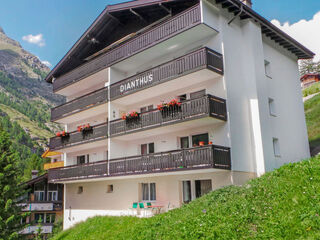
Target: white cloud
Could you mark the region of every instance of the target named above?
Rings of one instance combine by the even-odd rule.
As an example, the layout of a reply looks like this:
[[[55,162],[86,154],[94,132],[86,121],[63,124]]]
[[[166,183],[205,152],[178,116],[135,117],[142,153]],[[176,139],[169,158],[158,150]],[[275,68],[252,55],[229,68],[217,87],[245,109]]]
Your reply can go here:
[[[39,45],[37,46],[41,47],[45,46],[45,40],[43,38],[43,34],[39,33],[41,34],[34,35],[30,34],[22,37],[22,41],[23,40],[29,43]]]
[[[313,19],[309,20],[307,20],[303,19],[295,23],[291,24],[287,22],[283,24],[282,24],[277,20],[272,20],[271,22],[285,32],[291,36],[306,47],[315,53],[316,55],[314,60],[319,62],[320,58],[320,30],[319,32],[320,26],[320,11],[313,16]]]
[[[49,61],[43,60],[45,61],[41,61],[42,63],[48,67],[52,67],[52,65]]]

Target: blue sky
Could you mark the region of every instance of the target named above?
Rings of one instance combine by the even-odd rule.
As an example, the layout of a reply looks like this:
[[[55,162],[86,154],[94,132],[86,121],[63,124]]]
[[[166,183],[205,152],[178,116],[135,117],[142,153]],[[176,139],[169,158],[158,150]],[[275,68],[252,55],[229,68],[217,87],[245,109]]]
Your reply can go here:
[[[1,0],[0,19],[0,25],[4,30],[8,36],[20,42],[24,48],[37,56],[42,60],[49,61],[53,66],[58,62],[74,43],[107,5],[122,2],[121,0]],[[316,13],[320,11],[320,0],[253,0],[254,9],[269,20],[276,19],[281,23],[288,22],[293,23],[303,19],[310,20]],[[34,35],[42,34],[43,41],[38,41],[38,44],[33,44],[26,41],[22,40],[23,36],[27,36],[31,34]]]

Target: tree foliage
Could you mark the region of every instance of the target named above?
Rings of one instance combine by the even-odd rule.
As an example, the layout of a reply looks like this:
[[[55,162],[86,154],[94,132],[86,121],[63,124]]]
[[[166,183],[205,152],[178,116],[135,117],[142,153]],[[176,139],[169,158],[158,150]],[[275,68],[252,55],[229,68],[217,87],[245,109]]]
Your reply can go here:
[[[311,59],[307,59],[305,60],[300,60],[299,63],[299,67],[300,75],[302,76],[306,74],[313,73],[320,73],[320,61],[316,62],[315,62]]]
[[[18,154],[13,150],[11,146],[12,144],[9,137],[8,133],[4,131],[2,127],[0,127],[0,240],[9,240],[18,238],[18,233],[21,228],[20,221],[21,217],[20,214],[21,208],[17,204],[17,200],[24,192],[22,187],[18,181],[17,174],[18,170],[17,165]]]

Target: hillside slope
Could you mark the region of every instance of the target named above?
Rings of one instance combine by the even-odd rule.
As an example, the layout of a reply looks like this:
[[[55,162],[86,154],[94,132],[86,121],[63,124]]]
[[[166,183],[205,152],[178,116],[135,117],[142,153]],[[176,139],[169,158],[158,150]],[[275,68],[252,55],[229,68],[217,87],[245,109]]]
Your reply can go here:
[[[42,80],[50,70],[50,69],[41,62],[38,57],[24,50],[18,42],[8,37],[0,26],[0,122],[9,133],[16,149],[20,154],[20,158],[18,161],[20,173],[16,173],[24,180],[28,179],[32,168],[40,170],[43,163],[40,156],[47,144],[48,138],[53,135],[53,132],[60,128],[59,126],[50,122],[50,108],[63,102],[64,98],[60,96],[53,94],[51,85]]]
[[[312,152],[317,149],[315,148],[320,148],[320,95],[316,95],[304,103],[305,110],[306,120],[308,131],[308,135],[310,144],[311,152]]]
[[[178,209],[146,219],[142,219],[131,217],[96,217],[79,224],[73,228],[57,235],[53,240],[77,240],[84,239],[88,240],[111,239],[186,239],[291,239],[320,239],[320,157],[284,166],[259,178],[250,181],[242,187],[231,186],[220,189],[204,196]]]

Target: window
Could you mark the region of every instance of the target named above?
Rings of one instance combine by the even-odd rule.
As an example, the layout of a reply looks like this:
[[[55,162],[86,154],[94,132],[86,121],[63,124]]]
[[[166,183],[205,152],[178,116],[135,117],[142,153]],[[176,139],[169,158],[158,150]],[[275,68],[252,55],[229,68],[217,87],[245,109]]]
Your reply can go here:
[[[206,92],[205,93],[205,89],[201,90],[196,92],[190,93],[190,99],[192,99],[199,98],[205,96]]]
[[[34,195],[35,201],[45,201],[44,197],[45,193],[44,191],[34,191]]]
[[[191,181],[184,181],[182,182],[183,194],[183,203],[188,203],[192,200],[191,195]]]
[[[268,99],[269,107],[269,112],[271,116],[276,116],[276,112],[274,99],[270,98]]]
[[[113,191],[113,185],[108,185],[107,188],[107,193],[112,193]]]
[[[49,184],[48,189],[47,196],[47,200],[50,201],[57,201],[58,199],[58,185],[56,184]]]
[[[141,155],[145,155],[149,154],[154,153],[154,143],[150,143],[148,144],[141,144]]]
[[[196,198],[198,198],[204,195],[205,194],[210,193],[208,192],[212,191],[212,185],[211,180],[196,180],[195,183],[195,188]]]
[[[141,113],[153,110],[153,105],[148,105],[150,106],[147,106],[140,108],[140,111]]]
[[[46,218],[45,222],[48,223],[54,223],[55,221],[55,214],[53,213],[46,213],[46,215],[45,213],[46,217],[45,220]]]
[[[278,138],[273,138],[273,144],[274,154],[276,157],[280,157],[280,146]]]
[[[270,62],[266,60],[264,62],[265,70],[265,74],[267,77],[271,77],[271,69]]]
[[[142,190],[142,201],[155,201],[156,199],[156,184],[154,183],[143,183],[141,184]]]
[[[180,140],[180,144],[181,148],[189,148],[189,137],[181,137]]]
[[[78,165],[85,164],[85,155],[80,155],[82,156],[77,156],[77,163]]]
[[[187,95],[185,94],[178,96],[179,101],[182,101],[180,102],[187,100]]]
[[[35,213],[35,222],[38,223],[44,223],[45,221],[44,213]]]
[[[79,186],[78,189],[78,194],[82,194],[83,192],[83,186]]]
[[[208,133],[204,133],[206,134],[201,134],[192,136],[192,146],[195,147],[200,145],[200,142],[204,142],[204,145],[208,145],[209,140]]]
[[[58,191],[48,191],[48,201],[57,201],[58,199]]]

